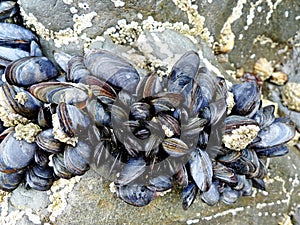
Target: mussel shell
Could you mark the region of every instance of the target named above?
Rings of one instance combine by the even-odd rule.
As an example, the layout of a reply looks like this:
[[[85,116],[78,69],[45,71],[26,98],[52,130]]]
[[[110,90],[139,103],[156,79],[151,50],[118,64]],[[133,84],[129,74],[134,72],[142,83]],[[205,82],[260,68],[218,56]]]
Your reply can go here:
[[[285,155],[289,152],[289,148],[286,145],[282,144],[284,145],[280,145],[273,147],[259,149],[255,149],[256,154],[260,157],[277,157]]]
[[[43,82],[31,86],[30,89],[31,94],[33,95],[41,101],[47,103],[53,103],[58,104],[61,102],[65,102],[63,103],[75,105],[80,107],[85,106],[85,104],[87,100],[90,96],[88,95],[88,91],[77,85],[71,83],[61,82]]]
[[[238,178],[233,169],[229,168],[222,164],[217,162],[213,166],[213,174],[214,178],[218,179],[232,186],[236,186],[238,182]]]
[[[183,188],[182,193],[182,206],[184,210],[187,210],[193,203],[197,195],[199,189],[198,189],[197,185],[193,182],[189,182],[189,184]]]
[[[41,131],[36,137],[36,144],[42,149],[47,152],[52,153],[58,153],[63,151],[64,149],[64,144],[56,139],[54,137],[52,128]]]
[[[4,21],[6,19],[14,17],[19,11],[17,2],[15,1],[1,1],[0,4],[0,21]]]
[[[266,190],[266,186],[264,181],[263,179],[255,178],[250,179],[252,180],[252,183],[253,187],[260,189],[264,191]]]
[[[246,117],[244,116],[235,115],[231,115],[231,116],[226,117],[225,122],[225,133],[231,133],[232,131],[233,130],[238,128],[242,126],[253,125],[259,126],[258,125],[257,121],[254,120]]]
[[[6,105],[13,113],[17,113],[30,119],[36,118],[38,114],[40,107],[42,107],[42,103],[28,92],[25,90],[16,86],[10,85],[6,83],[3,83],[0,88],[0,95],[2,95],[2,100],[4,100]],[[15,98],[18,93],[21,93],[25,95],[24,100],[25,98],[24,103],[19,102],[16,98]]]
[[[216,91],[218,82],[214,74],[206,67],[201,67],[200,69],[199,67],[198,73],[199,73],[197,77],[199,78],[198,82],[200,85],[202,94],[206,99],[209,103],[210,102],[215,99]]]
[[[220,199],[226,204],[230,205],[236,202],[238,198],[240,195],[239,191],[237,191],[229,187],[226,187],[221,195]]]
[[[146,186],[137,184],[133,184],[131,185],[117,186],[116,189],[117,196],[124,201],[129,204],[132,205],[139,207],[145,206],[149,204],[155,197],[156,192],[147,188]]]
[[[157,117],[158,121],[162,124],[160,125],[167,127],[170,131],[172,135],[167,135],[168,137],[175,136],[180,136],[181,132],[180,124],[178,120],[172,116],[164,113],[159,113]]]
[[[198,54],[194,51],[188,51],[173,65],[171,72],[169,84],[169,88],[170,92],[170,85],[177,80],[186,77],[188,82],[194,78],[198,70],[198,68],[200,64],[200,59]],[[181,89],[184,84],[180,83],[178,84],[182,85],[180,89]]]
[[[93,49],[88,52],[84,57],[84,63],[87,68],[91,73],[92,75],[104,80],[115,87],[121,90],[122,89],[127,91],[131,93],[135,93],[137,85],[140,79],[138,72],[136,70],[132,65],[122,58],[110,52],[100,49]]]
[[[0,42],[6,42],[6,43],[10,41],[22,42],[26,42],[28,43],[32,41],[33,40],[38,41],[37,37],[29,30],[23,27],[19,26],[15,24],[7,23],[0,23]]]
[[[6,173],[0,172],[0,189],[8,192],[12,191],[17,188],[22,181],[24,177],[24,171],[19,171],[15,173]]]
[[[36,41],[32,40],[34,41],[31,41],[30,46],[30,56],[37,56],[42,57],[43,55],[42,51],[39,45]]]
[[[81,141],[80,140],[76,146],[76,147],[69,145],[66,146],[64,152],[64,162],[66,169],[75,175],[82,175],[87,171],[88,171],[90,167],[89,165],[91,156],[92,156],[92,150],[90,145]]]
[[[2,158],[3,162],[8,168],[21,169],[29,165],[32,160],[33,160],[35,152],[38,148],[38,146],[34,143],[29,143],[24,140],[16,140],[14,136],[14,132],[10,132],[4,139],[1,143],[0,146],[0,157]]]
[[[87,130],[91,123],[90,119],[87,114],[75,106],[66,104],[66,103],[61,102],[63,103],[59,103],[56,110],[60,124],[60,126],[65,133],[70,137],[74,137],[75,136],[84,139],[88,134]],[[76,117],[76,120],[72,119]]]
[[[196,148],[195,150],[191,152],[189,161],[190,173],[193,179],[200,190],[204,192],[208,190],[210,188],[212,181],[213,172],[212,168],[212,164],[211,160],[206,152],[206,151]]]
[[[44,104],[44,106],[42,107],[40,107],[37,118],[38,125],[43,128],[48,128],[52,127],[52,115],[56,113],[56,110],[57,104],[52,103],[50,104]]]
[[[255,120],[259,123],[260,128],[262,129],[272,124],[275,120],[274,112],[275,110],[275,106],[273,105],[269,105],[257,111],[253,118]]]
[[[174,176],[174,179],[179,185],[184,187],[188,185],[188,173],[185,165],[182,165]]]
[[[252,81],[248,82],[246,82],[238,84],[233,85],[232,90],[234,97],[235,104],[234,109],[235,112],[240,115],[248,115],[250,116],[255,114],[258,109],[260,105],[260,98],[261,93],[256,83]]]
[[[160,77],[156,75],[158,74],[150,74],[152,75],[145,76],[142,78],[137,87],[137,89],[136,93],[138,98],[146,98],[162,92],[166,84],[165,85],[166,81],[167,81],[165,77]]]
[[[53,56],[54,56],[55,61],[63,71],[67,73],[68,69],[68,63],[73,56],[70,55],[66,53],[62,52],[54,52]]]
[[[190,150],[187,144],[180,139],[178,138],[167,138],[162,142],[162,146],[163,148],[170,156],[175,157],[179,157],[184,155],[191,151]]]
[[[72,172],[67,169],[64,162],[64,154],[62,153],[57,153],[59,154],[55,154],[52,158],[53,167],[54,173],[57,177],[65,179],[69,179],[75,176]]]
[[[155,191],[160,192],[161,192],[171,189],[173,185],[172,184],[172,180],[173,182],[172,176],[164,175],[159,175],[159,176],[149,179],[149,185],[147,185],[148,188]]]
[[[36,150],[34,157],[34,162],[38,165],[43,167],[47,165],[48,165],[49,161],[49,156],[50,154],[40,149]]]
[[[75,56],[68,60],[67,69],[66,79],[67,81],[76,82],[76,83],[79,82],[80,79],[86,76],[90,76],[91,74],[89,70],[85,67],[83,57],[81,56]]]
[[[52,185],[54,180],[53,173],[53,168],[52,168],[48,166],[41,167],[41,166],[36,165],[31,168],[29,168],[26,172],[26,180],[25,187],[27,188],[31,188],[36,190],[43,191],[49,190]]]
[[[116,181],[115,180],[115,184],[120,185],[126,185],[132,182],[138,178],[143,174],[146,169],[146,162],[141,158],[135,159],[131,158],[126,164],[120,173],[120,174]]]
[[[203,201],[210,206],[212,206],[219,202],[220,196],[220,194],[218,188],[218,182],[216,181],[214,181],[208,190],[204,192],[201,192],[200,196]]]
[[[51,79],[57,76],[58,72],[56,68],[48,58],[44,57],[33,57],[25,57],[18,60],[14,61],[7,66],[5,72],[5,76],[8,83],[13,84],[19,86],[27,87],[37,83]]]
[[[7,63],[0,63],[1,64],[6,66],[12,61],[18,60],[18,59],[30,56],[28,51],[23,50],[18,48],[13,48],[5,46],[0,46],[0,55],[1,61],[6,59]]]
[[[258,136],[261,140],[257,142],[252,144],[251,145],[252,148],[268,148],[277,146],[286,143],[293,138],[295,134],[295,130],[293,126],[280,122],[274,122],[269,126],[259,131]]]
[[[145,120],[149,118],[150,116],[150,105],[146,103],[140,102],[136,102],[132,104],[130,108],[130,114],[129,116],[134,120]]]
[[[79,82],[88,85],[90,89],[91,89],[94,96],[103,103],[106,104],[112,104],[115,100],[117,96],[117,94],[114,88],[106,82],[96,77],[89,75],[85,76],[84,76],[77,81]]]

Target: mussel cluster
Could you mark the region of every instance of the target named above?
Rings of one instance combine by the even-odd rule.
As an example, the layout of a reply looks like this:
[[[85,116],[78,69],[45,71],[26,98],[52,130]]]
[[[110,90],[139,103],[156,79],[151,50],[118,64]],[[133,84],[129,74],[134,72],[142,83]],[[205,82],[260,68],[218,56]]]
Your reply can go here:
[[[294,135],[294,127],[287,118],[274,118],[274,106],[262,107],[260,87],[253,81],[235,84],[228,90],[224,78],[218,77],[204,65],[195,51],[187,51],[174,65],[169,76],[160,76],[154,73],[142,77],[132,65],[122,58],[108,51],[100,49],[89,50],[82,56],[55,55],[57,62],[65,72],[60,73],[50,60],[43,56],[36,36],[28,30],[14,24],[0,23],[0,63],[5,70],[0,90],[0,118],[2,122],[2,129],[0,149],[0,188],[6,191],[13,191],[20,183],[25,182],[25,187],[40,190],[48,190],[54,181],[60,178],[68,179],[74,176],[82,175],[92,167],[102,175],[113,179],[117,196],[125,202],[135,206],[145,206],[161,193],[175,187],[182,189],[182,202],[184,210],[190,207],[198,193],[203,201],[210,205],[214,205],[220,200],[228,204],[234,203],[239,196],[250,195],[253,187],[265,190],[264,178],[266,174],[265,158],[270,157],[281,156],[288,153],[288,149],[285,145]],[[235,105],[229,114],[227,100],[232,92]]]

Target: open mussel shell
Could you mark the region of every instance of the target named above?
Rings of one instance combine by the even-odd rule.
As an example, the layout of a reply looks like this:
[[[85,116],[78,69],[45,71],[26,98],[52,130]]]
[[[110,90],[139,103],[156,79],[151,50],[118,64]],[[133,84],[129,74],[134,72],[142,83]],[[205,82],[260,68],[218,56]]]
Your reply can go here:
[[[36,144],[44,151],[51,153],[55,153],[55,154],[63,151],[64,149],[64,144],[56,139],[54,137],[52,128],[50,128],[40,132],[36,137]]]
[[[56,109],[57,105],[58,104],[52,103],[48,104],[45,104],[41,107],[40,108],[37,117],[37,122],[40,127],[44,128],[48,128],[52,127],[52,115],[56,113]]]
[[[8,170],[13,169],[19,170],[29,165],[32,160],[33,160],[35,152],[38,148],[38,146],[34,143],[29,143],[24,140],[17,140],[14,136],[14,132],[10,132],[4,139],[1,143],[0,146],[0,156],[1,160]],[[2,172],[4,168],[1,168]]]
[[[258,109],[260,105],[261,100],[260,102],[261,93],[259,88],[257,84],[253,81],[248,81],[250,82],[246,82],[238,84],[234,84],[232,87],[232,92],[234,96],[235,105],[233,110],[239,115],[246,115],[251,116],[255,114]]]
[[[99,49],[94,49],[87,52],[84,57],[84,63],[87,68],[91,73],[92,75],[104,80],[115,87],[120,90],[125,90],[131,93],[135,93],[135,91],[140,79],[139,75],[135,68],[132,65],[122,58],[112,53],[105,50]]]
[[[155,197],[156,196],[156,192],[150,189],[143,185],[135,184],[130,184],[132,185],[116,186],[116,192],[118,197],[127,203],[135,206],[140,207],[148,205]]]
[[[53,168],[48,166],[44,166],[34,165],[33,167],[29,168],[26,172],[26,180],[25,187],[27,188],[31,188],[36,190],[43,191],[49,190],[52,185],[54,180],[53,173]]]
[[[58,72],[56,68],[48,58],[44,57],[33,57],[25,57],[12,62],[6,68],[5,73],[5,77],[8,83],[19,86],[27,87],[40,82],[49,80],[57,76]]]

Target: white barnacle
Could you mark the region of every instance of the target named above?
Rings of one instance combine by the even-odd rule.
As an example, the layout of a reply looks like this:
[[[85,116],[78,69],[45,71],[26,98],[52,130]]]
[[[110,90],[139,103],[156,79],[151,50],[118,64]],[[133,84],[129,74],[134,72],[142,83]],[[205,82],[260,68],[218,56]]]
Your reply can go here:
[[[234,150],[239,151],[246,148],[248,144],[249,144],[254,140],[257,135],[259,131],[259,127],[255,125],[245,125],[238,127],[238,128],[231,131],[231,133],[225,134],[223,136],[222,140],[225,146],[226,147]]]
[[[234,98],[234,94],[232,92],[228,91],[227,94],[226,102],[227,106],[227,114],[228,116],[231,112],[235,104]]]
[[[18,103],[20,103],[22,105],[26,104],[25,103],[28,99],[28,97],[26,93],[24,92],[18,92],[14,97],[14,99],[18,101]]]
[[[52,116],[53,132],[54,138],[64,143],[69,144],[75,147],[78,142],[78,137],[71,137],[66,134],[62,129],[60,125],[59,119],[57,114],[53,114]]]
[[[162,125],[162,129],[164,130],[166,136],[168,137],[172,137],[174,134],[174,133],[170,128],[165,125]]]
[[[15,131],[14,136],[17,140],[24,140],[29,143],[33,143],[36,139],[37,134],[41,131],[41,129],[37,124],[31,123],[29,123],[25,125],[23,124],[19,124],[15,127]]]
[[[0,102],[0,120],[3,122],[4,126],[9,127],[16,126],[18,124],[25,124],[29,122],[30,121],[26,118],[18,114],[12,112],[5,106],[1,105],[1,100]]]

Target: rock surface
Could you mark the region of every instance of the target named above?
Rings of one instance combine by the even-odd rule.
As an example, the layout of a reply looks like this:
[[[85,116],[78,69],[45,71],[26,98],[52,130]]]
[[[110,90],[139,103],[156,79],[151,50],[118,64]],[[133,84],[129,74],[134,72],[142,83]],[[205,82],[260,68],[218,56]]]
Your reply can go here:
[[[242,67],[251,72],[254,63],[260,57],[281,62],[290,51],[290,46],[298,43],[288,43],[288,39],[295,36],[296,31],[300,31],[300,2],[296,0],[286,1],[262,1],[258,0],[251,4],[247,1],[241,0],[235,2],[214,0],[192,1],[198,8],[189,6],[190,1],[137,1],[86,1],[86,3],[70,0],[48,1],[20,0],[27,25],[36,31],[40,37],[44,53],[51,57],[53,51],[65,51],[69,53],[81,53],[84,46],[99,47],[114,51],[140,66],[140,73],[146,73],[152,70],[160,71],[165,65],[170,65],[187,49],[197,49],[198,45],[183,36],[178,36],[172,31],[167,31],[153,35],[148,30],[171,26],[183,33],[193,34],[194,38],[199,41],[199,37],[207,38],[210,43],[217,41],[226,21],[231,24],[232,31],[235,35],[235,44],[233,49],[227,56],[236,67]],[[240,198],[233,206],[220,203],[212,207],[207,206],[198,197],[190,209],[186,211],[182,210],[180,190],[175,189],[161,197],[159,197],[146,207],[138,208],[128,205],[115,197],[110,190],[110,181],[102,178],[99,174],[92,170],[80,178],[76,177],[69,180],[60,180],[47,192],[28,191],[22,185],[11,194],[0,192],[0,224],[139,224],[293,224],[299,224],[300,210],[300,152],[292,146],[288,155],[270,160],[268,176],[265,180],[268,191],[254,191],[253,196]],[[124,38],[137,31],[142,34],[130,37],[135,41],[119,46],[100,36],[106,31],[105,37],[113,32],[110,27],[120,28],[120,19],[127,19]],[[214,59],[209,48],[205,47],[203,60],[214,70],[230,79]],[[287,68],[297,68],[297,60],[290,60]],[[164,40],[161,45],[152,41],[145,45],[145,35],[147,40]],[[156,64],[145,66],[147,59],[156,59]],[[182,22],[195,29],[189,29],[174,22]],[[139,25],[133,24],[127,26],[131,21],[137,21]],[[152,16],[155,20],[147,20],[147,16]],[[203,22],[203,28],[201,23],[195,25],[194,21]],[[294,121],[299,122],[299,117],[295,116]]]

